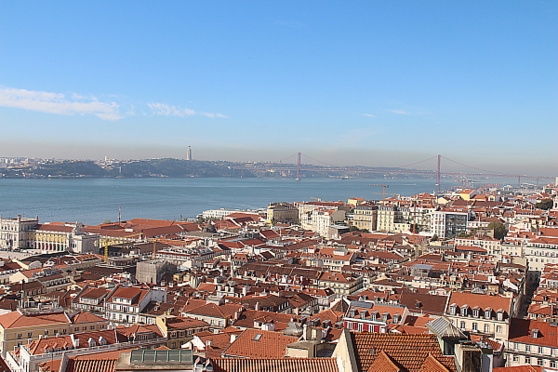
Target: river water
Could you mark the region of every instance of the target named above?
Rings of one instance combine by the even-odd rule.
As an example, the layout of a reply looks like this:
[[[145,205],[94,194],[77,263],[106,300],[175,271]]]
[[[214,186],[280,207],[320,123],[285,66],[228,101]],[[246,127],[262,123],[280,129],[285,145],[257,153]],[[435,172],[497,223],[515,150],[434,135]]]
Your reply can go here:
[[[98,224],[108,220],[117,221],[119,206],[122,211],[122,219],[147,218],[174,220],[185,218],[193,218],[204,210],[222,208],[249,209],[262,208],[273,202],[313,201],[312,197],[328,201],[346,200],[352,197],[361,197],[367,199],[381,199],[382,188],[371,184],[380,184],[389,185],[387,192],[408,196],[422,192],[433,192],[435,188],[435,180],[421,179],[412,180],[374,179],[303,179],[298,182],[292,179],[253,178],[247,179],[213,178],[153,178],[123,179],[104,178],[100,179],[0,179],[0,214],[4,217],[14,217],[20,214],[26,217],[33,217],[38,215],[41,222],[57,221],[62,222],[82,222],[86,224]],[[447,189],[452,185],[441,185]]]

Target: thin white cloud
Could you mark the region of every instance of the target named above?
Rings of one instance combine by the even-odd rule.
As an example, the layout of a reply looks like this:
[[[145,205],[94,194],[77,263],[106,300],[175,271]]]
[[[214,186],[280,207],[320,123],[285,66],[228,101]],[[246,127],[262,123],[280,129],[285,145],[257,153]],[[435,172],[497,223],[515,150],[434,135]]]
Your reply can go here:
[[[398,109],[391,109],[386,111],[399,115],[426,115],[430,114],[429,112],[425,111],[410,111]]]
[[[55,114],[66,115],[93,115],[105,120],[117,120],[123,118],[119,112],[120,106],[114,102],[102,102],[91,96],[87,97],[74,93],[67,94],[50,92],[38,91],[5,87],[0,87],[0,106]]]
[[[389,112],[400,115],[411,115],[411,113],[407,111],[403,110],[388,110]]]
[[[229,118],[224,115],[219,113],[215,113],[199,112],[192,109],[178,107],[164,103],[148,103],[147,105],[151,110],[152,114],[162,116],[176,116],[180,117],[199,116],[203,116],[211,118]]]
[[[377,116],[377,115],[365,113],[364,113],[360,115],[371,118],[376,118]]]

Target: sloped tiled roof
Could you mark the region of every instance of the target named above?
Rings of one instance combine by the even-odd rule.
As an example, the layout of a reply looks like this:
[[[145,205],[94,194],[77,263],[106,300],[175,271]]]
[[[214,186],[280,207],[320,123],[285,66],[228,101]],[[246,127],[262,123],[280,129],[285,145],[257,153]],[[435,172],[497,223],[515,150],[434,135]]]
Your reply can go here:
[[[364,371],[372,371],[371,366],[373,366],[382,353],[385,353],[394,364],[401,367],[400,371],[405,372],[415,372],[424,371],[423,366],[430,355],[441,363],[448,371],[456,371],[455,364],[453,357],[444,356],[441,351],[436,336],[432,335],[387,334],[385,333],[351,333],[352,342],[354,346],[356,360],[359,370]],[[384,355],[382,365],[388,363]]]
[[[18,311],[13,311],[13,312],[1,315],[0,316],[0,324],[5,328],[14,328],[36,326],[46,325],[63,324],[69,324],[70,320],[64,312],[56,313],[32,315],[24,315]]]
[[[223,318],[231,317],[239,310],[243,307],[240,305],[231,304],[217,305],[213,303],[207,303],[207,304],[188,311],[184,311],[184,313],[204,316],[225,319]]]
[[[244,372],[248,371],[269,372],[339,372],[338,366],[335,358],[263,358],[259,359],[249,358],[216,358],[211,360],[215,372]]]
[[[77,324],[90,323],[107,321],[108,320],[104,318],[95,314],[86,312],[80,312],[73,316],[72,321],[73,324]]]
[[[369,371],[398,372],[400,372],[402,369],[398,364],[383,351],[382,351],[374,361],[368,370]]]
[[[419,371],[420,372],[450,372],[451,370],[444,365],[437,359],[431,354],[425,359],[425,360]]]
[[[501,367],[495,368],[494,367],[493,372],[543,372],[543,368],[542,366],[520,365],[518,366]]]
[[[285,356],[286,352],[286,346],[298,340],[298,337],[287,336],[277,332],[254,329],[246,329],[243,333],[238,336],[236,340],[223,352],[223,355],[253,358],[280,358]]]
[[[66,370],[66,372],[113,372],[117,361],[122,352],[128,352],[132,349],[124,349],[115,351],[82,355],[74,356],[69,358]]]

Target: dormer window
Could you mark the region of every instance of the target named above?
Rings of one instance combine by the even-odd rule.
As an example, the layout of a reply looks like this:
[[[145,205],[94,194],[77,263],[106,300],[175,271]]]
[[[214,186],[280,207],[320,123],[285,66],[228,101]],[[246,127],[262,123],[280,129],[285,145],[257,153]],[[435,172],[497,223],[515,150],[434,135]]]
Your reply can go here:
[[[387,312],[386,312],[382,314],[382,318],[384,322],[388,322],[387,321],[390,314]]]
[[[465,305],[461,307],[461,316],[465,317],[466,316],[468,315],[468,305]]]
[[[484,315],[485,319],[490,319],[492,316],[492,310],[491,308],[487,308],[486,310],[485,308]]]
[[[480,309],[477,307],[476,306],[473,310],[473,317],[478,318],[480,315]]]
[[[450,307],[450,315],[456,315],[457,311],[457,304],[452,304]]]
[[[500,321],[504,320],[504,312],[503,310],[499,310],[497,313],[497,320]]]

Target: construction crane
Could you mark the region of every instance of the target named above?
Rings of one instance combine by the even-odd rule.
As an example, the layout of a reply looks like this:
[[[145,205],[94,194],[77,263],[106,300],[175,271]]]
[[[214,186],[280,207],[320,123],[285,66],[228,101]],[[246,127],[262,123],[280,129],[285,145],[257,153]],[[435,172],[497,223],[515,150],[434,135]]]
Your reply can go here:
[[[389,188],[389,185],[372,184],[368,184],[371,186],[375,186],[382,187],[382,199],[384,200],[386,197],[386,189]]]
[[[105,239],[103,257],[103,261],[106,262],[108,261],[109,251],[110,239],[106,238],[108,239]],[[121,239],[125,239],[132,238],[136,236],[140,236],[140,238],[143,234],[143,232],[139,232],[141,233],[137,233],[118,238]]]

